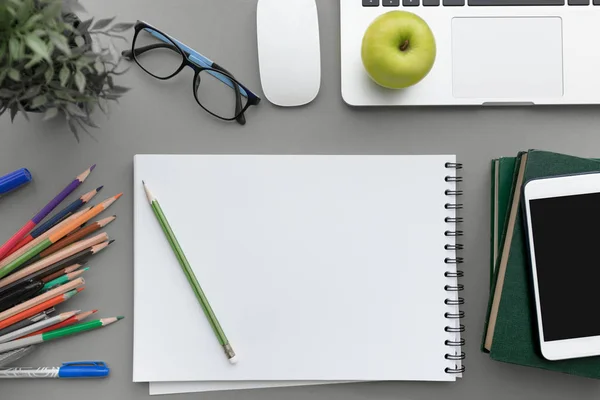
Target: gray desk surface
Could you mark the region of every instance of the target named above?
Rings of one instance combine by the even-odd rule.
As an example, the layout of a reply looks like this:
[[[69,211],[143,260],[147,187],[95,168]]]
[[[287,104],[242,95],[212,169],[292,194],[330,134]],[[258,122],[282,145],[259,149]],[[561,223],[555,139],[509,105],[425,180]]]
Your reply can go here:
[[[43,123],[36,117],[28,124],[20,116],[13,126],[7,117],[0,120],[0,173],[25,166],[33,170],[35,183],[0,200],[0,238],[7,238],[62,185],[90,163],[99,163],[87,187],[104,184],[104,196],[123,191],[126,195],[110,210],[120,217],[108,230],[116,242],[112,249],[91,262],[88,289],[70,303],[82,309],[100,308],[102,317],[123,313],[128,319],[102,331],[42,346],[22,363],[37,366],[82,359],[103,359],[110,363],[112,374],[108,381],[3,381],[0,385],[1,400],[30,399],[41,397],[72,399],[140,399],[148,397],[148,384],[132,384],[132,352],[133,288],[132,159],[136,153],[417,154],[436,153],[456,153],[465,165],[465,254],[467,374],[455,384],[392,382],[179,395],[179,399],[296,399],[300,400],[429,399],[527,398],[532,399],[597,398],[600,393],[600,382],[494,362],[478,351],[488,294],[489,226],[489,159],[514,154],[521,149],[540,148],[585,156],[600,156],[600,108],[502,108],[356,109],[346,106],[340,97],[339,1],[319,0],[323,79],[320,94],[310,106],[293,109],[278,108],[265,101],[247,114],[248,124],[244,127],[215,120],[199,109],[192,97],[190,71],[169,82],[158,82],[134,66],[121,81],[133,89],[107,119],[97,116],[101,128],[94,131],[95,141],[84,135],[78,144],[61,122]],[[123,20],[144,19],[189,44],[233,72],[243,82],[260,93],[255,30],[255,0],[198,1],[136,0],[86,1],[87,9],[96,16],[118,15]]]

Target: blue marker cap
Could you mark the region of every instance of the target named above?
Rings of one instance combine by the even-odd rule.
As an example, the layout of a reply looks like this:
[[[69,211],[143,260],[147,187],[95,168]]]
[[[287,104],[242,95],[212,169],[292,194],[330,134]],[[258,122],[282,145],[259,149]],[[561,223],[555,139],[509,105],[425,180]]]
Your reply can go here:
[[[103,378],[109,375],[110,370],[104,362],[100,361],[80,361],[78,362],[71,362],[63,363],[59,369],[58,378]]]
[[[23,168],[1,177],[0,178],[0,195],[5,194],[22,186],[28,183],[32,180],[32,175],[27,169]]]

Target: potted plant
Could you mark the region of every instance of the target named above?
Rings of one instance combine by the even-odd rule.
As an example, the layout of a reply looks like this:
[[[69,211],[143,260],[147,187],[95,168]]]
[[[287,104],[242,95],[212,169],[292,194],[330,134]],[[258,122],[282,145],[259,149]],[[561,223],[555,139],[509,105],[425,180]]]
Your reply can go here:
[[[9,113],[12,121],[19,112],[29,121],[28,112],[44,113],[44,121],[63,114],[69,128],[78,140],[80,129],[88,132],[87,127],[97,127],[91,117],[96,107],[106,114],[109,110],[109,102],[118,100],[128,89],[116,84],[114,77],[125,72],[118,70],[120,56],[113,43],[113,39],[126,39],[119,34],[133,27],[131,23],[113,23],[114,18],[82,21],[74,13],[83,9],[76,0],[1,0],[0,5],[0,114]]]

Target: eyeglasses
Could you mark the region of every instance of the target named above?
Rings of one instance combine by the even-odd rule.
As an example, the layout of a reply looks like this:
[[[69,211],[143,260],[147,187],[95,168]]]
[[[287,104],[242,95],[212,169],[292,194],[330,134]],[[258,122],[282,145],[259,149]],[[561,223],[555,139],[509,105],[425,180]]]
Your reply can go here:
[[[239,82],[229,72],[206,57],[173,38],[144,22],[138,20],[134,28],[134,36],[131,50],[123,51],[122,55],[129,59],[133,59],[143,70],[157,79],[166,80],[176,76],[187,66],[194,70],[193,89],[194,96],[198,104],[206,111],[216,117],[228,121],[237,120],[241,125],[245,124],[244,112],[252,105],[256,105],[260,102],[260,98]]]

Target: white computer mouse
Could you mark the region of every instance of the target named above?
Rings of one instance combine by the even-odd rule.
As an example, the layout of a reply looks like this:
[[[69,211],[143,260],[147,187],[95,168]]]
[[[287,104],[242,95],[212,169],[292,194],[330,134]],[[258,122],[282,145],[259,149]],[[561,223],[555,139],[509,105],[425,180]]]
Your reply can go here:
[[[311,102],[319,93],[321,79],[320,42],[317,7],[314,0],[258,0],[257,11],[257,23],[258,53],[261,82],[265,97],[272,103],[281,106],[299,106]]]

